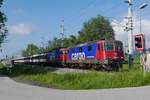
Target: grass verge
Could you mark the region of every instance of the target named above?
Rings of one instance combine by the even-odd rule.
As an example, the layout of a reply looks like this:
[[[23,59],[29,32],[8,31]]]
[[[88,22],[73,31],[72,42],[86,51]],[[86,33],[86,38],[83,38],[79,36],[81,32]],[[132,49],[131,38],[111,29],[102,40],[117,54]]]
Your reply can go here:
[[[1,62],[0,64],[0,75],[4,74],[6,72],[6,68]]]
[[[54,88],[63,89],[97,89],[112,88],[131,87],[135,87],[139,86],[150,85],[150,73],[146,73],[148,74],[144,77],[142,72],[139,68],[140,65],[139,64],[135,64],[136,67],[133,69],[129,71],[127,69],[127,65],[124,65],[124,71],[120,72],[103,72],[91,71],[87,73],[63,73],[59,74],[44,70],[43,69],[42,67],[35,68],[27,67],[25,69],[21,68],[13,68],[11,72],[11,73],[7,74],[11,77],[16,78],[22,80],[26,80],[36,82],[43,85]]]

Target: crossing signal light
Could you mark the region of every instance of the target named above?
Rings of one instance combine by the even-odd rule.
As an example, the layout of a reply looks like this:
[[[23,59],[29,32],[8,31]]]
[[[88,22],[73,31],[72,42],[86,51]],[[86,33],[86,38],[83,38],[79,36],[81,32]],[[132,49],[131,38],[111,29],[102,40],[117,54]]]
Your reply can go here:
[[[144,44],[145,40],[144,42],[144,35],[142,34],[138,34],[140,35],[135,35],[134,37],[135,49],[138,51],[143,51],[144,49],[145,42]]]
[[[135,37],[135,47],[138,48],[142,48],[142,38],[140,37]]]

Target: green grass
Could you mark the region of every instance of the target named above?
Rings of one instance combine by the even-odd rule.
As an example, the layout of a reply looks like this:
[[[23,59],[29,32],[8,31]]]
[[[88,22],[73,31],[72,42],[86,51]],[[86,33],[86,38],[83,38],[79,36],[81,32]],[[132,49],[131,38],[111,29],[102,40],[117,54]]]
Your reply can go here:
[[[1,63],[0,64],[0,74],[3,74],[5,70],[5,66]]]
[[[16,68],[12,69],[12,73],[7,74],[11,77],[16,78],[17,78],[21,80],[28,80],[36,82],[39,84],[41,84],[49,87],[63,89],[95,89],[112,88],[131,87],[135,87],[139,86],[150,85],[150,73],[146,73],[148,74],[144,77],[142,72],[139,68],[139,67],[136,67],[129,71],[127,68],[127,65],[124,65],[124,71],[120,72],[104,72],[90,71],[87,73],[67,73],[59,74],[48,71],[50,72],[45,71],[47,70],[41,70],[44,69],[40,67],[38,68],[33,68],[35,69],[28,68],[24,69],[20,68]],[[139,66],[139,64],[137,65]]]
[[[1,70],[4,66],[1,62],[0,64],[0,68]]]
[[[60,73],[62,74],[54,73],[51,71],[43,70],[43,67],[38,67],[24,66],[23,68],[15,67],[11,70],[11,73],[7,73],[10,77],[19,79],[20,80],[26,80],[38,83],[49,87],[61,89],[95,89],[114,88],[133,87],[148,85],[150,85],[150,73],[147,73],[146,76],[144,76],[140,68],[139,58],[136,58],[135,60],[134,67],[130,70],[128,69],[128,65],[126,64],[124,64],[122,72],[107,72],[93,71],[89,71],[86,73]]]

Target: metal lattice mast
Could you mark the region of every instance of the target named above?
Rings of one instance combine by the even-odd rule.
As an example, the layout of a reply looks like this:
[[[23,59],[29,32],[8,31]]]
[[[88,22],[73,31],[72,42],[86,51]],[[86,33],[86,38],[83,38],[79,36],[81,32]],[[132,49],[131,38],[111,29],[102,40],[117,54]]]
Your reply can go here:
[[[127,25],[126,23],[127,27],[126,25],[126,30],[128,33],[128,47],[129,61],[129,67],[131,67],[133,62],[132,61],[134,48],[134,44],[133,41],[134,43],[133,38],[133,2],[132,4],[133,0],[127,0],[129,1],[125,1],[125,3],[128,3],[128,16],[126,18],[128,21]]]
[[[132,55],[133,55],[133,48],[134,50],[133,46],[134,48],[133,41],[133,12],[132,7],[133,3],[132,5],[132,0],[129,0],[128,9],[128,16],[129,28],[130,32],[129,30],[128,38],[129,50],[129,54]]]
[[[62,42],[61,47],[63,47],[64,43],[63,45],[64,35],[64,20],[62,20],[61,23],[60,27],[61,29],[61,33],[60,33],[62,37]]]

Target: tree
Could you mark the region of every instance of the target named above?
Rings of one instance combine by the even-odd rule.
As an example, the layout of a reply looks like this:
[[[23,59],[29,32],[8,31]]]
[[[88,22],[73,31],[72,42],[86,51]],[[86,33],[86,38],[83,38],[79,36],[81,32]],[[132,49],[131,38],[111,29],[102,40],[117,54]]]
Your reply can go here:
[[[105,39],[107,40],[111,39],[115,39],[115,35],[112,27],[110,24],[109,20],[108,20],[104,17],[99,15],[95,17],[84,23],[84,25],[80,32],[79,30],[79,34],[78,36],[72,35],[70,35],[70,36],[66,38],[66,36],[64,39],[58,38],[55,37],[53,40],[49,40],[48,43],[48,45],[44,48],[41,47],[40,50],[36,45],[32,44],[29,44],[27,48],[27,49],[22,52],[23,56],[27,56],[39,53],[48,52],[52,50],[57,48],[70,47],[80,43],[89,41]]]
[[[22,51],[22,55],[26,57],[27,56],[29,56],[40,53],[40,51],[38,47],[36,45],[32,44],[28,44],[27,48],[26,49]]]
[[[42,48],[44,51],[45,52],[51,51],[53,46],[52,41],[50,39],[47,44],[49,44],[44,48]]]
[[[5,23],[7,20],[7,19],[3,12],[0,10],[0,46],[1,48],[1,44],[5,41],[4,40],[6,37],[7,33],[7,29],[5,25]],[[2,5],[3,4],[3,0],[0,0],[0,9]]]
[[[80,42],[84,42],[89,41],[96,40],[100,39],[98,40],[105,39],[115,39],[115,35],[112,27],[110,24],[109,19],[108,21],[105,17],[98,15],[99,16],[95,17],[88,21],[84,23],[84,25],[81,31],[79,31],[79,37],[78,37]]]
[[[48,43],[48,44],[44,49],[43,47],[45,53],[46,52],[47,52],[57,48],[61,48],[62,47],[64,42],[63,41],[62,39],[59,39],[55,37],[54,38],[53,40],[49,40]]]
[[[70,46],[75,45],[78,41],[77,37],[73,35],[70,35],[69,39],[70,41]]]
[[[80,43],[89,41],[98,40],[104,39],[108,40],[111,39],[115,39],[115,35],[112,27],[110,24],[109,20],[108,20],[104,17],[99,15],[95,17],[84,23],[84,25],[80,32],[79,30],[79,34],[78,36],[72,35],[70,35],[67,39],[66,37],[63,39],[59,39],[55,37],[53,40],[48,42],[48,46],[45,49],[46,52],[50,51],[56,48],[66,47],[70,47]]]
[[[63,40],[63,46],[65,47],[69,47],[70,46],[70,42],[69,38],[66,38],[66,36]]]

